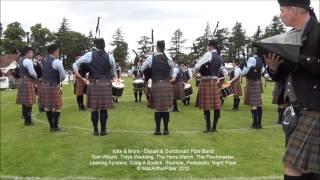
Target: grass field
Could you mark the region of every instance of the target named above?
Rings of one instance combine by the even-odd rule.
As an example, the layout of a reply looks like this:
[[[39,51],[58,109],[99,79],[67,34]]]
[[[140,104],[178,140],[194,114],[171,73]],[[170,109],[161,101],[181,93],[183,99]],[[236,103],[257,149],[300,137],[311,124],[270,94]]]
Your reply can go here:
[[[248,107],[241,104],[238,112],[231,111],[233,98],[227,99],[223,107],[217,133],[206,134],[201,132],[204,128],[203,112],[194,107],[195,93],[191,99],[192,103],[189,107],[179,102],[180,113],[170,113],[170,136],[156,136],[152,135],[154,128],[153,111],[146,108],[145,96],[142,103],[133,102],[132,80],[124,78],[126,84],[124,94],[114,108],[109,111],[109,136],[97,137],[92,135],[90,116],[89,111],[79,112],[76,103],[72,85],[64,85],[63,90],[63,99],[64,105],[61,116],[61,127],[65,128],[67,132],[55,133],[50,133],[45,115],[37,111],[37,105],[33,109],[33,118],[36,126],[25,127],[21,118],[21,106],[15,105],[16,90],[1,91],[1,179],[17,177],[67,177],[71,179],[78,177],[121,178],[139,179],[164,177],[169,179],[193,177],[198,178],[226,178],[232,179],[238,177],[245,179],[252,177],[268,179],[280,178],[282,174],[282,157],[284,149],[283,133],[281,127],[275,124],[276,116],[276,106],[271,104],[272,97],[271,93],[273,84],[269,82],[263,96],[264,107],[263,116],[263,123],[264,129],[260,130],[250,129],[251,121],[251,115]],[[214,149],[216,155],[229,155],[235,157],[236,165],[230,166],[190,166],[190,171],[138,171],[134,165],[122,166],[93,166],[89,164],[92,155],[111,154],[114,149],[127,149],[191,149]]]

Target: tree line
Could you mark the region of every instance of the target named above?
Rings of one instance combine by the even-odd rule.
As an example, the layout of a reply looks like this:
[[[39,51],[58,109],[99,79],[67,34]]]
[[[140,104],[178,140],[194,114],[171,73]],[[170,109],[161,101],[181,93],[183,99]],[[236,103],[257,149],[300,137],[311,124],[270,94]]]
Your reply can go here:
[[[251,42],[285,32],[285,29],[278,16],[274,16],[269,24],[262,30],[260,26],[257,27],[257,31],[250,37],[243,27],[241,22],[236,22],[233,28],[229,29],[225,27],[219,27],[218,21],[213,31],[211,25],[207,22],[202,35],[196,38],[191,47],[186,47],[184,43],[188,40],[184,37],[183,31],[180,29],[175,30],[169,42],[168,51],[174,60],[180,63],[185,63],[192,66],[196,59],[200,58],[207,50],[207,44],[209,39],[214,39],[218,42],[220,54],[224,58],[225,62],[231,62],[237,58],[244,60],[248,58],[252,53]],[[32,46],[36,55],[47,55],[45,47],[50,44],[55,43],[61,46],[60,50],[61,58],[66,68],[71,68],[75,55],[79,52],[84,52],[93,47],[94,36],[91,30],[88,36],[72,30],[71,31],[69,21],[65,18],[63,18],[57,32],[53,32],[39,23],[31,26],[29,32],[24,30],[19,22],[9,23],[4,31],[0,22],[0,35],[1,39],[0,48],[1,54],[16,54],[18,50],[27,45]],[[111,52],[122,67],[128,67],[139,60],[143,60],[152,52],[152,37],[149,35],[141,35],[137,41],[138,45],[135,52],[136,56],[133,62],[129,61],[129,51],[127,42],[124,38],[124,34],[122,28],[117,28],[113,35],[110,44],[112,48]]]

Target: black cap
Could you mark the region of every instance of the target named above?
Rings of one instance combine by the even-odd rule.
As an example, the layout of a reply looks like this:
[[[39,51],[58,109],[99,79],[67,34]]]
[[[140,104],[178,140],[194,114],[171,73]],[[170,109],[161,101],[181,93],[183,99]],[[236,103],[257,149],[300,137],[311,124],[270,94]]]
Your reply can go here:
[[[94,44],[97,49],[104,49],[105,47],[105,42],[103,38],[99,38],[101,39],[96,39],[94,40]]]
[[[279,5],[282,6],[290,6],[299,7],[309,10],[310,8],[310,0],[278,0]]]
[[[21,56],[25,56],[29,51],[33,51],[32,47],[25,46],[25,47],[21,49],[21,53],[20,54]]]

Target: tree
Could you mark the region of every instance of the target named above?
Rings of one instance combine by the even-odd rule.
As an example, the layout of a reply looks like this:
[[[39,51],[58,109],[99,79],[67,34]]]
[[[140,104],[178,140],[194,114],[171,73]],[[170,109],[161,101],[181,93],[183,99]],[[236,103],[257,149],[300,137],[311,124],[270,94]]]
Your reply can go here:
[[[18,49],[19,50],[22,49],[25,45],[26,47],[26,43],[24,40],[26,33],[21,26],[22,25],[18,22],[9,23],[6,29],[3,33],[4,36],[3,41],[3,51],[6,53],[16,54]]]
[[[148,58],[146,57],[153,52],[151,52],[152,50],[152,42],[150,37],[146,36],[141,36],[139,41],[137,41],[138,45],[138,53],[137,51],[138,57],[141,59],[143,59]]]
[[[227,54],[226,49],[227,44],[228,40],[228,37],[229,33],[227,28],[223,28],[216,30],[216,33],[214,34],[214,38],[217,42],[218,46],[219,51],[220,49],[220,54],[223,56]]]
[[[181,30],[179,29],[177,29],[174,33],[173,38],[172,36],[170,43],[171,41],[171,48],[169,50],[172,57],[175,60],[179,63],[181,63],[185,60],[181,57],[183,56],[182,50],[184,47],[183,45],[186,41],[186,39],[183,39],[183,34]]]
[[[208,41],[213,38],[213,35],[211,31],[211,27],[209,23],[207,22],[204,32],[204,34],[196,39],[194,43],[193,49],[195,52],[197,58],[198,58],[202,55],[207,51]]]
[[[113,55],[116,61],[118,61],[120,66],[126,66],[126,61],[128,54],[128,45],[124,40],[123,33],[121,29],[119,28],[118,27],[114,35],[113,36],[113,40],[110,44],[111,46],[115,46],[115,47],[112,52],[113,52]]]
[[[41,24],[35,24],[37,25],[31,26],[30,31],[31,29],[31,44],[36,54],[42,54],[42,55],[46,54],[46,50],[45,48],[48,44],[52,43],[55,39],[55,37],[53,33],[48,29],[44,27],[43,28]]]
[[[63,19],[58,30],[58,33],[64,33],[69,31],[70,30],[70,26],[68,21],[64,16]]]
[[[264,38],[265,38],[280,34],[285,32],[285,28],[282,22],[281,22],[279,17],[278,16],[274,16],[271,23],[265,28],[265,31],[263,36],[261,37]]]
[[[233,28],[230,36],[228,42],[229,40],[228,46],[228,59],[231,60],[236,58],[240,58],[241,52],[243,52],[245,47],[246,41],[246,34],[242,27],[242,24],[238,22],[236,22],[236,24]]]

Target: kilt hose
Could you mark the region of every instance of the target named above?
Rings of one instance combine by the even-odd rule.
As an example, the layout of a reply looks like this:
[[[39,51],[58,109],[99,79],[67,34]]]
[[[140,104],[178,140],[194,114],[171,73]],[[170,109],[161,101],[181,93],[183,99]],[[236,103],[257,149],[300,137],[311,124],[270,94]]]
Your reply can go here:
[[[261,98],[262,90],[262,85],[261,80],[255,81],[247,79],[245,89],[244,100],[244,104],[247,105],[256,107],[261,106],[262,106],[262,96]]]
[[[233,90],[234,94],[234,96],[238,96],[238,97],[243,95],[241,85],[239,78],[238,80],[235,80],[235,81],[231,83],[231,86]]]
[[[199,85],[199,90],[198,107],[203,110],[209,110],[213,108],[216,110],[220,110],[222,105],[222,102],[220,97],[221,95],[220,89],[218,86],[217,80],[209,79],[208,80],[204,80],[202,79]]]
[[[297,126],[289,138],[288,144],[285,153],[283,161],[286,165],[297,169],[304,173],[309,173],[311,172],[316,173],[320,173],[320,112],[312,111],[304,111],[299,118]]]
[[[174,99],[179,100],[184,100],[186,97],[184,89],[184,83],[182,82],[176,82],[178,83],[173,83],[172,88],[173,86],[173,91]]]
[[[48,109],[53,109],[57,110],[62,108],[62,95],[60,89],[60,84],[50,82],[43,79],[41,82],[41,83],[39,91],[39,107],[45,108]]]
[[[99,80],[88,80],[90,81],[88,86],[87,89],[87,107],[93,110],[105,110],[109,109],[113,107],[112,94],[112,84],[111,80],[103,79]]]
[[[173,107],[173,90],[170,82],[168,81],[154,81],[156,82],[152,82],[151,93],[151,104],[152,102],[151,108],[158,112],[166,112],[170,111]]]
[[[85,94],[86,86],[87,86],[85,82],[80,78],[76,77],[75,86],[75,95],[78,96],[83,96]]]
[[[32,79],[28,77],[24,77],[20,79],[20,84],[19,82],[18,88],[16,102],[18,104],[27,105],[31,105],[36,103],[35,85],[35,81]]]

